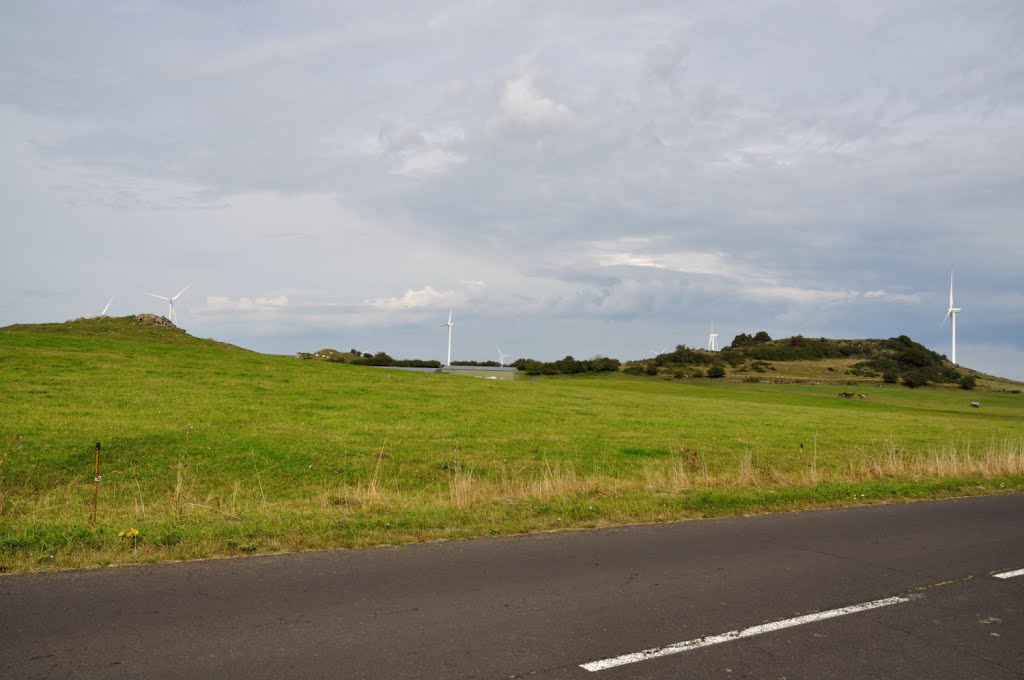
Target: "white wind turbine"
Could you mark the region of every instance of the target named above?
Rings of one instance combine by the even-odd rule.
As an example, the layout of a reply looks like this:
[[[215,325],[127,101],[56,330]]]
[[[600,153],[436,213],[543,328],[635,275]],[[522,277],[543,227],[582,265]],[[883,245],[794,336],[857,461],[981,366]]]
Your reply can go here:
[[[167,297],[151,293],[146,294],[167,301],[169,304],[169,318],[173,323],[177,324],[177,322],[174,307],[174,302],[191,286],[191,282],[177,294],[172,297]]]
[[[707,348],[708,351],[718,351],[718,346],[717,342],[718,334],[714,330],[713,320],[711,326],[711,331],[709,337]]]
[[[949,306],[947,312],[946,319],[951,319],[952,345],[951,360],[954,365],[957,365],[956,354],[956,315],[962,311],[962,309],[954,306],[953,281],[953,273],[951,270],[950,279],[950,289]]]
[[[115,298],[111,297],[107,304],[105,305],[103,309],[99,315],[101,317],[105,317],[111,305]]]
[[[453,308],[450,308],[449,318],[447,323],[441,326],[448,326],[448,348],[447,361],[446,366],[451,366],[451,354],[452,334],[452,330],[454,325],[452,319],[453,312]]]
[[[503,353],[500,347],[496,345],[498,352],[499,366],[504,367],[504,359],[511,354]]]

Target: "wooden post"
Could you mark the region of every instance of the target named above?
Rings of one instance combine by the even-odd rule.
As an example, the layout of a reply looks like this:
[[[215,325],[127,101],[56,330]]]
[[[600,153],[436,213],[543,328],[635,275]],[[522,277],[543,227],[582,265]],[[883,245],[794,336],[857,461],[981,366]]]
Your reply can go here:
[[[94,500],[93,527],[95,530],[97,516],[98,498],[98,491],[101,478],[99,472],[99,466],[101,447],[100,441],[95,444],[95,465],[94,488]]]

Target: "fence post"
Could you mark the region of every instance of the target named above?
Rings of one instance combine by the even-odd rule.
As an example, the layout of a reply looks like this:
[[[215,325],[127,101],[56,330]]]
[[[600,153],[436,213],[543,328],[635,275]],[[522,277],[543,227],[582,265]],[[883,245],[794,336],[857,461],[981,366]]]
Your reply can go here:
[[[99,467],[101,447],[101,443],[96,441],[95,448],[95,464],[94,487],[94,496],[93,529],[95,529],[97,516],[98,496],[99,482],[100,484],[101,478],[99,471]]]

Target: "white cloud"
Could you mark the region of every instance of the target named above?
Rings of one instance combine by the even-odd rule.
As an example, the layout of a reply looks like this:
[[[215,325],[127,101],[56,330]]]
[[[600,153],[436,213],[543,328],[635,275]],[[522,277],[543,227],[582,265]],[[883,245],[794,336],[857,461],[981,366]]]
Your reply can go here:
[[[201,313],[208,313],[215,314],[223,312],[260,312],[275,311],[287,306],[289,302],[288,296],[280,295],[272,297],[257,297],[253,298],[245,297],[234,299],[227,296],[218,296],[212,295],[207,297],[205,307],[197,311]]]
[[[921,294],[917,293],[895,293],[882,289],[877,290],[872,290],[864,292],[864,297],[868,299],[875,299],[887,302],[913,304],[917,304],[921,302],[922,298]]]
[[[854,300],[859,296],[859,292],[848,290],[825,290],[804,288],[792,286],[759,284],[760,285],[745,286],[740,289],[739,293],[750,299],[761,301],[777,301],[804,305],[821,304],[832,304]]]
[[[460,281],[460,288],[440,291],[429,285],[419,289],[409,289],[402,296],[386,298],[377,298],[365,300],[363,304],[369,308],[381,311],[398,311],[436,309],[467,302],[482,295],[486,289],[486,284],[481,281]]]
[[[376,298],[367,300],[363,303],[369,307],[380,310],[406,310],[428,308],[434,308],[453,303],[456,294],[454,290],[439,291],[428,285],[420,289],[408,289],[403,296],[387,298]]]
[[[414,177],[425,177],[441,173],[453,166],[464,163],[468,160],[467,156],[442,149],[431,148],[405,151],[398,154],[397,161],[390,171],[393,174]]]
[[[488,122],[488,128],[492,133],[499,134],[531,136],[557,131],[570,129],[578,123],[579,119],[578,115],[565,105],[545,96],[538,91],[530,75],[524,75],[506,82],[497,113]]]

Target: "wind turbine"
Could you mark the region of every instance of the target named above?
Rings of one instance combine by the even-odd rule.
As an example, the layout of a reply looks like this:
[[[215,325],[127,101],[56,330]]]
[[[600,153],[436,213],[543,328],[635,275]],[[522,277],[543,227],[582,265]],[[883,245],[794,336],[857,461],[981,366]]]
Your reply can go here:
[[[962,311],[962,309],[954,306],[953,281],[953,273],[951,270],[950,279],[950,290],[949,305],[945,319],[951,319],[952,341],[952,347],[951,360],[954,365],[957,365],[956,356],[956,315]]]
[[[167,301],[169,304],[169,318],[173,323],[177,324],[177,322],[174,307],[174,302],[191,286],[191,282],[177,294],[172,297],[167,297],[151,293],[146,294]]]
[[[115,298],[113,296],[104,307],[99,316],[104,318],[107,314],[107,312]]]
[[[662,349],[650,348],[649,351],[653,353],[655,357],[659,355],[667,353],[671,348],[669,347],[663,347]]]
[[[717,342],[718,334],[714,330],[713,320],[711,326],[711,331],[709,337],[707,348],[708,351],[718,351],[718,347]]]
[[[503,353],[500,347],[496,345],[498,352],[499,366],[504,367],[504,361],[505,357],[510,356],[510,354]]]
[[[442,326],[448,326],[448,348],[447,361],[446,366],[451,366],[451,353],[452,333],[452,329],[454,325],[452,320],[453,308],[450,308],[450,312],[448,322]]]

